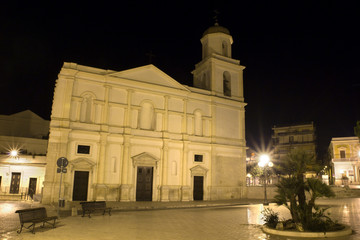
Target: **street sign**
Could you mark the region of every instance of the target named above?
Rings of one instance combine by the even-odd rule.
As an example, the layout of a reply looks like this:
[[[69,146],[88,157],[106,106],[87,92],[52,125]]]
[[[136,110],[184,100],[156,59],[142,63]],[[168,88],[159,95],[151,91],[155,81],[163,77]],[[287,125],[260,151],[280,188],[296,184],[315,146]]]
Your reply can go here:
[[[64,157],[60,157],[57,161],[57,166],[60,167],[66,167],[68,164],[68,160]]]
[[[67,168],[57,168],[57,173],[67,173]]]

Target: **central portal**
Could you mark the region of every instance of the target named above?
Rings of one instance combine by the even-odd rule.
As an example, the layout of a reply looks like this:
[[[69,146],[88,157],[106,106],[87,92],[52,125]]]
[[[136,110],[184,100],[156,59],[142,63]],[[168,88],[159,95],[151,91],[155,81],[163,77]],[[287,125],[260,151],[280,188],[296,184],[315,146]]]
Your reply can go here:
[[[73,201],[87,201],[88,190],[89,172],[87,171],[75,171],[74,176],[73,198]]]
[[[202,176],[194,176],[194,183],[193,194],[193,198],[195,201],[198,200],[203,200],[203,196],[204,188],[203,189],[204,181],[204,177]]]
[[[139,166],[137,169],[137,178],[136,197],[136,201],[152,201],[152,197],[153,177],[153,167],[147,167]]]

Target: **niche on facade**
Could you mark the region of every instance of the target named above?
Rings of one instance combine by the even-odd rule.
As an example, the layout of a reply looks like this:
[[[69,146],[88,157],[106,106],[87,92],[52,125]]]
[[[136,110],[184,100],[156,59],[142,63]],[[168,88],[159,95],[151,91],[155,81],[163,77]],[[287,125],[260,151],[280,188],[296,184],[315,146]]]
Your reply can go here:
[[[81,95],[82,98],[80,112],[80,122],[91,123],[93,122],[94,108],[94,101],[96,98],[94,94],[89,92],[86,92]]]
[[[226,97],[227,96],[231,97],[231,76],[229,72],[225,71],[223,74],[223,93]]]
[[[202,114],[200,110],[195,110],[194,115],[194,132],[196,136],[202,136],[203,134],[203,125]]]
[[[158,162],[159,164],[160,159],[156,157],[149,153],[145,152],[142,153],[132,157],[133,166],[134,168],[138,166],[147,166],[158,167]]]
[[[155,130],[156,122],[156,118],[155,111],[154,107],[152,103],[148,101],[145,101],[141,103],[141,105],[138,122],[139,123],[138,125],[140,129],[149,130]]]

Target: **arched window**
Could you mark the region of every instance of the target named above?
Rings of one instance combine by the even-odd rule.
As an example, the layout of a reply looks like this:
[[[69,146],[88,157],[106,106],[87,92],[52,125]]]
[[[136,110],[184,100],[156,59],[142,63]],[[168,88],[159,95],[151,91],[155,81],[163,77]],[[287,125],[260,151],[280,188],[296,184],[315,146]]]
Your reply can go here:
[[[194,126],[195,130],[194,128],[195,135],[200,136],[202,136],[203,132],[202,119],[202,115],[200,111],[198,110],[194,112]]]
[[[228,53],[227,44],[224,40],[222,43],[222,55],[224,56],[228,56]]]
[[[156,124],[155,117],[155,113],[154,108],[152,104],[148,102],[144,102],[141,106],[140,113],[139,121],[139,125],[140,129],[153,130],[155,129],[155,122]]]
[[[226,97],[227,96],[231,97],[231,76],[229,72],[225,71],[223,74],[223,93]]]
[[[92,122],[92,118],[93,100],[93,96],[89,94],[87,94],[83,96],[83,99],[81,104],[81,108],[80,121],[83,122],[90,123]]]

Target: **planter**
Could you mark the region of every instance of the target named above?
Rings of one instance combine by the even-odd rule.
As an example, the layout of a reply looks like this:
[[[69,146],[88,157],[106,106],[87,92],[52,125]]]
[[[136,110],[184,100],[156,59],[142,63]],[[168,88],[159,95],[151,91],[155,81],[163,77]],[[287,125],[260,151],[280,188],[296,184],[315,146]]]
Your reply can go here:
[[[352,234],[352,230],[349,226],[345,226],[345,228],[341,230],[337,231],[325,232],[304,232],[294,231],[278,230],[269,228],[265,226],[262,226],[262,229],[265,233],[270,234],[281,236],[291,237],[295,237],[314,238],[335,237],[339,237],[351,235]]]

